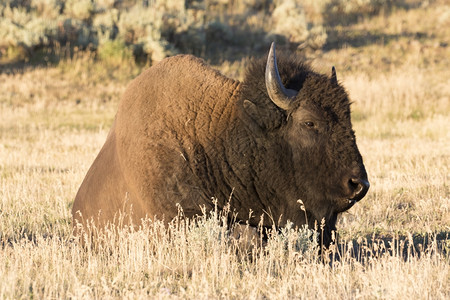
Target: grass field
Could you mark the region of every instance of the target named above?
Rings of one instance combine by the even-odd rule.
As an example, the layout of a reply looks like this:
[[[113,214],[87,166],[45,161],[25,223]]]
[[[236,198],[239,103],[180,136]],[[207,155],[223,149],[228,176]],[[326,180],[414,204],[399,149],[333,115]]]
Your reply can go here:
[[[311,54],[316,69],[327,74],[335,64],[340,79],[352,98],[353,124],[371,184],[369,195],[338,219],[339,247],[333,250],[336,258],[326,263],[321,262],[311,243],[306,242],[308,231],[284,230],[283,234],[271,236],[265,248],[251,248],[228,236],[221,222],[221,212],[208,212],[197,220],[164,227],[157,222],[149,222],[141,231],[110,233],[100,248],[83,250],[72,235],[71,209],[76,192],[89,167],[104,142],[121,96],[127,85],[143,69],[128,60],[108,65],[95,62],[89,54],[79,53],[75,57],[47,67],[3,68],[0,74],[0,259],[0,299],[45,298],[176,298],[331,299],[450,299],[450,6],[444,1],[430,1],[430,5],[402,9],[344,26],[337,26],[329,34],[330,48]],[[226,74],[239,78],[247,60],[225,61],[216,67]]]

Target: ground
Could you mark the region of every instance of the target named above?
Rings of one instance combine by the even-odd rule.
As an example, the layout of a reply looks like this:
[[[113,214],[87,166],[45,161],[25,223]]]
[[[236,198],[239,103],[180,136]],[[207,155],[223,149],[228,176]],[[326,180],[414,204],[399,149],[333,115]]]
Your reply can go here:
[[[178,298],[234,298],[426,298],[445,299],[450,297],[450,189],[449,185],[450,173],[450,7],[443,1],[430,1],[430,5],[402,8],[334,28],[328,32],[328,41],[323,50],[309,53],[308,57],[319,72],[330,73],[332,64],[336,67],[338,79],[347,88],[352,100],[352,117],[359,147],[365,163],[371,185],[368,196],[339,218],[339,255],[330,262],[323,264],[298,231],[286,231],[284,235],[274,236],[265,248],[246,248],[227,237],[225,230],[208,212],[195,223],[177,225],[164,230],[159,223],[150,223],[141,231],[114,235],[98,249],[82,249],[72,235],[71,208],[75,194],[90,165],[104,142],[121,96],[127,84],[145,68],[128,59],[116,65],[97,62],[88,54],[80,52],[73,57],[47,66],[3,65],[0,75],[0,275],[0,298],[125,298]],[[241,78],[245,59],[226,61],[215,66],[228,75]],[[305,242],[305,249],[299,251],[298,240]]]

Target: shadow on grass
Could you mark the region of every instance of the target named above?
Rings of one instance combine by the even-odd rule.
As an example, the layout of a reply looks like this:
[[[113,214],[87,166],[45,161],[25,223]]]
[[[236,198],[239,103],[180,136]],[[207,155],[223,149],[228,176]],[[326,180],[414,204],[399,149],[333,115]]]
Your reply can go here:
[[[368,46],[373,45],[386,45],[393,41],[396,41],[402,38],[405,38],[409,40],[422,40],[430,37],[427,33],[417,32],[410,32],[399,34],[387,34],[379,32],[369,32],[361,30],[354,30],[345,28],[343,29],[331,28],[327,30],[328,36],[327,41],[322,50],[327,51],[335,49],[339,49],[344,47],[349,46],[356,48]]]
[[[33,64],[24,60],[7,60],[9,61],[4,61],[0,62],[0,74],[7,74],[11,75],[19,73],[23,73],[30,69],[32,69],[38,67],[46,67],[50,66],[47,63],[41,62]]]
[[[331,261],[340,261],[351,258],[364,264],[371,260],[388,256],[391,257],[399,257],[406,261],[415,258],[419,259],[426,255],[438,254],[449,257],[450,253],[450,231],[442,231],[433,233],[419,234],[389,236],[385,236],[373,234],[363,238],[353,239],[349,241],[339,241],[335,249],[331,248],[325,257]]]
[[[27,51],[26,55],[21,55],[17,57],[12,58],[0,59],[0,74],[10,74],[23,73],[30,69],[36,68],[38,67],[42,68],[54,66],[58,64],[61,60],[73,56],[73,50],[68,50],[70,54],[67,57],[67,53],[56,53],[54,48],[43,48],[41,49],[34,49],[33,51],[29,50]]]
[[[411,0],[400,0],[378,1],[367,1],[358,4],[356,0],[351,3],[346,3],[345,1],[335,0],[331,0],[325,7],[323,13],[324,20],[326,20],[326,26],[331,27],[339,25],[345,26],[355,24],[363,21],[371,17],[379,15],[388,15],[399,9],[408,10],[420,8],[423,4],[423,1]]]

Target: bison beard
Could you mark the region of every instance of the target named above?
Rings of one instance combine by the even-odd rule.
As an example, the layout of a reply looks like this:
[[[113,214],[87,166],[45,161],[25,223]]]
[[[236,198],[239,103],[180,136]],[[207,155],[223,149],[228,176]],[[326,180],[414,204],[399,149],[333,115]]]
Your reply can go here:
[[[211,198],[215,197],[223,208],[230,197],[231,208],[237,215],[238,220],[246,221],[251,210],[254,217],[249,220],[250,225],[257,226],[261,216],[270,212],[271,216],[264,219],[264,226],[272,226],[272,219],[281,227],[289,220],[298,226],[308,223],[311,228],[325,220],[323,239],[325,245],[329,245],[338,215],[363,198],[369,187],[367,176],[356,142],[350,119],[350,106],[347,93],[338,82],[334,68],[331,77],[316,73],[294,54],[283,54],[277,59],[273,44],[268,59],[255,60],[249,65],[243,82],[228,78],[207,66],[204,61],[189,55],[181,55],[165,59],[144,72],[131,82],[121,100],[115,120],[104,145],[88,172],[76,196],[73,208],[73,223],[84,225],[91,219],[99,227],[116,222],[118,214],[132,211],[129,221],[138,225],[143,218],[162,219],[168,222],[178,215],[178,202],[188,218],[202,213],[200,207],[213,208]],[[306,212],[300,210],[299,198],[303,201]]]

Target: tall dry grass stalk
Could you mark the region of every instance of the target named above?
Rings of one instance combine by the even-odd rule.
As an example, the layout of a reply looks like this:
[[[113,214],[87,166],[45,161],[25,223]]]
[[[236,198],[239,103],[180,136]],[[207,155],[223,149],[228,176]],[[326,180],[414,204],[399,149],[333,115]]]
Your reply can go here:
[[[276,299],[297,298],[318,299],[341,298],[400,298],[405,297],[444,299],[448,296],[448,281],[449,271],[448,258],[437,251],[435,241],[418,255],[405,258],[402,254],[406,246],[399,246],[393,251],[381,255],[389,245],[380,242],[371,246],[362,246],[357,258],[349,250],[340,254],[340,260],[335,260],[327,264],[320,261],[312,248],[296,252],[295,243],[295,230],[286,236],[277,235],[270,237],[266,248],[252,248],[250,257],[242,252],[236,240],[228,238],[226,230],[213,216],[204,216],[194,221],[173,223],[167,227],[160,222],[147,222],[137,231],[109,231],[98,248],[83,248],[67,235],[49,237],[37,236],[32,242],[22,238],[2,247],[0,259],[0,272],[2,279],[0,298],[36,297],[41,298],[189,298],[265,298]]]

